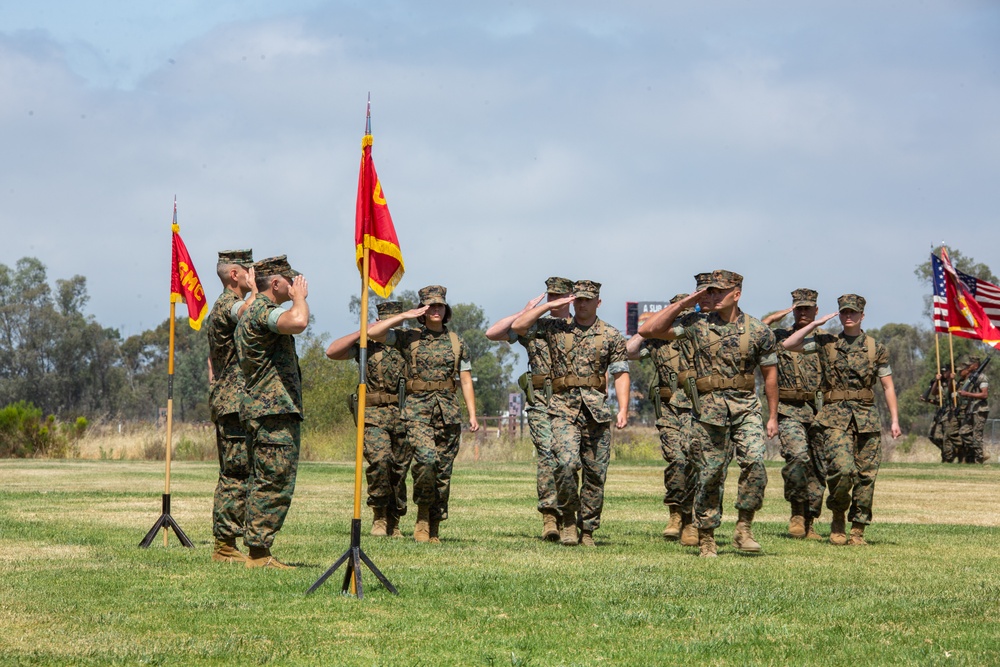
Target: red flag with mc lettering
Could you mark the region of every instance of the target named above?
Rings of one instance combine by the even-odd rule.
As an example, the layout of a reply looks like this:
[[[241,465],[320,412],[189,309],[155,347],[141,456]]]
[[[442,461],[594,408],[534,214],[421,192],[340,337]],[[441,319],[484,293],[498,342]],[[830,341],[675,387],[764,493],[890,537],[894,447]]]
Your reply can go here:
[[[356,211],[356,260],[359,271],[363,271],[364,248],[369,248],[369,287],[381,297],[388,297],[404,275],[404,265],[398,240],[371,154],[372,146],[372,136],[369,131],[363,138]]]
[[[171,302],[177,303],[184,302],[188,305],[189,323],[192,329],[199,330],[202,322],[208,311],[207,298],[192,261],[184,243],[179,234],[179,226],[177,222],[177,210],[175,198],[172,228],[171,298]]]
[[[942,247],[941,258],[946,282],[947,320],[949,333],[962,337],[979,340],[996,348],[1000,348],[1000,332],[990,319],[983,307],[977,300],[951,263],[946,251]]]

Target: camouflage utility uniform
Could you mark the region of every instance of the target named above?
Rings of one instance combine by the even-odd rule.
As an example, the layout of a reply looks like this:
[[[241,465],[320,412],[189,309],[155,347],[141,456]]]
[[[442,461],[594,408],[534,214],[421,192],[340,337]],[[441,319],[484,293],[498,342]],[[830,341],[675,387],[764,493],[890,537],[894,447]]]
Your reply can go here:
[[[246,384],[246,390],[241,407],[241,416],[248,435],[248,445],[252,471],[244,542],[249,546],[270,548],[286,517],[294,492],[300,443],[300,429],[302,417],[301,376],[293,335],[277,333],[277,320],[285,311],[264,294],[258,294],[237,324],[235,337],[240,364]]]
[[[825,429],[824,441],[826,478],[829,492],[827,507],[836,514],[849,510],[848,521],[864,525],[871,523],[874,486],[881,460],[881,423],[873,389],[879,378],[892,375],[887,349],[863,332],[853,338],[844,335],[816,334],[814,341],[805,343],[803,351],[815,353],[821,365],[824,403],[814,420]]]
[[[368,464],[366,475],[368,487],[367,505],[374,508],[384,508],[395,517],[405,516],[407,509],[407,497],[406,480],[412,457],[412,449],[409,447],[399,409],[399,382],[406,378],[406,362],[402,354],[395,348],[369,340],[367,347],[366,404],[364,415],[364,456]],[[360,344],[355,344],[350,351],[354,359],[360,363]]]
[[[959,432],[961,437],[966,463],[984,463],[986,459],[984,452],[984,432],[989,413],[989,406],[988,399],[972,399],[966,398],[965,412]],[[976,387],[963,386],[964,391],[979,393],[988,389],[989,384],[986,375],[982,374],[979,379]]]
[[[820,517],[825,485],[825,477],[822,465],[823,455],[823,429],[815,420],[817,409],[817,393],[820,389],[821,373],[817,356],[785,350],[777,345],[779,398],[778,415],[779,437],[781,445],[781,454],[786,462],[782,469],[785,500],[792,504],[793,510],[797,504],[803,506],[806,519]],[[779,329],[774,332],[778,344],[794,333],[794,329]]]
[[[548,345],[544,338],[519,336],[512,329],[509,334],[510,343],[518,342],[525,348],[528,358],[529,376],[526,380],[532,383],[532,391],[526,402],[525,410],[531,438],[535,448],[537,461],[536,484],[538,501],[537,508],[539,512],[557,512],[555,477],[556,461],[552,451],[552,429],[548,411],[548,402],[546,386],[551,386],[551,360]]]
[[[408,378],[402,416],[408,441],[413,453],[413,500],[419,506],[429,506],[431,522],[438,522],[447,519],[453,465],[459,449],[462,424],[462,416],[456,389],[455,377],[460,371],[471,371],[470,352],[459,336],[445,327],[440,333],[421,326],[414,329],[390,329],[384,344],[400,351],[408,365]]]
[[[548,407],[552,428],[552,449],[556,459],[555,480],[558,510],[564,526],[574,524],[579,511],[579,526],[585,533],[599,529],[604,495],[604,487],[610,456],[612,413],[607,404],[607,376],[628,371],[626,341],[618,330],[598,318],[590,327],[583,327],[573,320],[540,319],[527,335],[544,338],[549,348],[552,362],[553,394]],[[582,486],[577,478],[582,469]]]
[[[226,289],[216,301],[207,318],[206,333],[209,346],[209,356],[214,377],[209,399],[212,420],[215,424],[220,470],[213,502],[213,535],[221,540],[243,536],[250,471],[245,432],[240,420],[240,411],[244,387],[244,380],[237,358],[234,336],[239,310],[244,302],[234,290]]]
[[[721,524],[724,482],[734,451],[741,470],[735,507],[740,511],[756,512],[762,505],[767,478],[763,460],[765,449],[761,405],[755,390],[754,367],[776,365],[775,339],[771,330],[754,317],[740,311],[735,322],[729,323],[713,312],[693,318],[684,327],[685,336],[691,341],[700,409],[692,418],[693,445],[698,455],[699,479],[695,502],[695,513],[699,530],[713,530]]]

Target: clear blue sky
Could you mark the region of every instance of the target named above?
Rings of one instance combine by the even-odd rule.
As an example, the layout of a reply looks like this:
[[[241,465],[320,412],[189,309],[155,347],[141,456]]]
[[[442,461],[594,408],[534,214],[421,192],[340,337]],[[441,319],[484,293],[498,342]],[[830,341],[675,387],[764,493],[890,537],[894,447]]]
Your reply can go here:
[[[554,274],[603,282],[602,317],[622,328],[626,301],[664,299],[692,287],[694,272],[725,267],[745,274],[743,308],[756,316],[790,304],[789,292],[800,285],[820,290],[820,311],[833,311],[838,294],[855,291],[868,297],[868,325],[921,322],[924,292],[912,270],[942,240],[1000,272],[1000,2],[547,2],[543,3],[246,1],[149,3],[38,0],[0,6],[0,229],[4,234],[0,262],[10,265],[26,254],[44,261],[52,279],[86,275],[95,318],[130,335],[156,325],[168,315],[169,223],[176,193],[182,233],[212,299],[217,293],[216,250],[251,246],[258,258],[284,253],[310,279],[310,301],[320,330],[336,336],[354,328],[346,303],[360,285],[353,262],[353,217],[366,95],[372,95],[375,160],[408,266],[401,289],[444,283],[452,302],[476,302],[495,320],[519,308]]]

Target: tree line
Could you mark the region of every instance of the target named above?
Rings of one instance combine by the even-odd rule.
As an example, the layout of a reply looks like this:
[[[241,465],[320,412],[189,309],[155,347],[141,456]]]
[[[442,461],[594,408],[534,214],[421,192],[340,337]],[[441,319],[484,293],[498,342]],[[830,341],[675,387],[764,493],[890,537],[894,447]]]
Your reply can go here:
[[[103,326],[85,311],[88,298],[85,276],[49,281],[45,265],[36,258],[24,257],[12,267],[0,264],[0,407],[23,401],[63,420],[155,420],[166,404],[169,320],[153,328],[123,339],[118,329]],[[930,327],[931,305],[929,296],[925,308],[927,326],[892,323],[868,331],[888,347],[899,400],[901,427],[924,434],[934,409],[919,399],[936,372],[935,335]],[[354,363],[332,362],[324,356],[331,334],[317,334],[311,326],[298,341],[307,429],[323,430],[351,419],[345,398],[356,389],[357,369]],[[489,341],[484,333],[490,322],[480,305],[455,303],[450,327],[464,338],[471,354],[478,413],[497,416],[506,410],[508,393],[516,388],[511,377],[518,353],[510,345]],[[204,331],[193,331],[182,316],[175,327],[174,417],[182,421],[208,421],[207,341]],[[639,414],[647,419],[652,406],[644,398],[653,374],[650,362],[632,362],[633,389]],[[998,281],[987,266],[953,249],[952,261],[960,270],[990,282]],[[991,351],[979,342],[952,338],[956,361],[973,354],[983,357]],[[399,291],[392,297],[412,308],[419,300],[412,290]],[[914,274],[930,288],[930,261],[917,265]],[[346,305],[356,327],[360,319],[360,301],[356,296]],[[940,335],[941,364],[949,361],[948,336]],[[988,377],[1000,379],[999,363],[988,366]],[[373,295],[369,304],[373,321],[379,297]],[[991,404],[998,400],[1000,391],[992,392]]]

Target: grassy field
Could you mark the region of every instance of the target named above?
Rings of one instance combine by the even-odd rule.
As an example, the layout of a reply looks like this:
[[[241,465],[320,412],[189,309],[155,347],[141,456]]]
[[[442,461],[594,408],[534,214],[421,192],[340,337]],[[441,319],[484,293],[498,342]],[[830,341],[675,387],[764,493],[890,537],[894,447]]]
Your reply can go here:
[[[354,470],[345,464],[303,463],[289,519],[276,541],[275,554],[301,566],[293,571],[252,570],[210,562],[210,507],[216,469],[211,462],[176,462],[172,476],[173,515],[195,543],[195,549],[183,549],[172,535],[167,549],[159,537],[148,551],[136,547],[159,513],[164,465],[152,461],[0,461],[0,664],[308,665],[777,665],[1000,665],[1000,566],[1000,468],[891,463],[883,468],[876,492],[876,523],[868,530],[869,548],[852,548],[786,539],[787,504],[782,501],[779,465],[770,463],[768,496],[755,531],[766,552],[757,558],[738,554],[731,547],[735,469],[731,470],[718,560],[698,559],[695,551],[662,541],[661,468],[654,464],[612,464],[598,549],[567,548],[537,540],[540,522],[533,506],[534,481],[531,463],[461,463],[456,467],[451,519],[443,525],[441,546],[364,537],[363,548],[401,592],[391,596],[366,569],[364,600],[340,595],[340,572],[310,597],[303,593],[348,546]],[[413,515],[404,520],[404,532],[412,531]],[[818,528],[828,532],[828,512]]]

